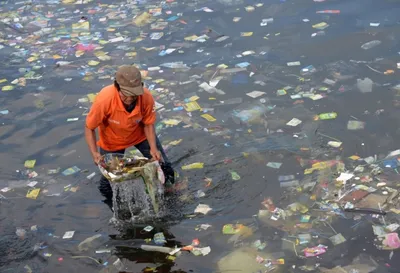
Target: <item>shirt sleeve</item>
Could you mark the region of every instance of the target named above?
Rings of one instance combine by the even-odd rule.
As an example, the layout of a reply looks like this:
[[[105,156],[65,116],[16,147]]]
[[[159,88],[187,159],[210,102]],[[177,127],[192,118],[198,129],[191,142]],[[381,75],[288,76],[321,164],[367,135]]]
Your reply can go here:
[[[148,93],[144,99],[143,103],[144,103],[143,111],[142,115],[143,113],[142,123],[145,125],[151,125],[155,123],[156,119],[156,111],[155,102],[153,96],[150,94],[152,93]]]
[[[105,102],[100,100],[95,99],[95,100],[86,118],[86,127],[92,130],[96,129],[103,122],[106,117],[107,113],[107,106]]]

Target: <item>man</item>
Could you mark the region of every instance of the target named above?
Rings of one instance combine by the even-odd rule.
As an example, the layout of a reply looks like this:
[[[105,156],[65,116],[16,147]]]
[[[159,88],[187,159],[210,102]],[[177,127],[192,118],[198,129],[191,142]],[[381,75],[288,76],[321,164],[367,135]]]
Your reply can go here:
[[[159,161],[165,175],[167,183],[174,184],[174,172],[159,140],[155,133],[154,124],[156,120],[156,111],[154,99],[152,95],[143,85],[139,69],[134,66],[126,65],[122,65],[116,73],[114,84],[107,86],[100,91],[95,100],[86,119],[85,138],[88,145],[95,164],[97,165],[102,155],[109,153],[115,153],[124,154],[127,147],[135,146],[145,157]],[[108,180],[103,176],[100,181],[99,190],[106,199],[110,200],[112,197],[112,190]],[[99,128],[99,140],[96,146],[96,128]],[[101,148],[99,152],[97,145]]]

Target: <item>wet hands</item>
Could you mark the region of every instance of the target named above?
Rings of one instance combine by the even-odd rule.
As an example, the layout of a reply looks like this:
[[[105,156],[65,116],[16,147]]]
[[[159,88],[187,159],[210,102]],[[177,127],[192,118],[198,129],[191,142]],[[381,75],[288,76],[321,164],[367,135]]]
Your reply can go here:
[[[150,153],[152,157],[152,160],[161,161],[162,158],[161,155],[160,151],[157,149],[153,149],[155,150],[150,150]]]
[[[93,160],[96,166],[97,165],[98,165],[100,161],[102,156],[101,155],[99,152],[96,152],[92,154]]]

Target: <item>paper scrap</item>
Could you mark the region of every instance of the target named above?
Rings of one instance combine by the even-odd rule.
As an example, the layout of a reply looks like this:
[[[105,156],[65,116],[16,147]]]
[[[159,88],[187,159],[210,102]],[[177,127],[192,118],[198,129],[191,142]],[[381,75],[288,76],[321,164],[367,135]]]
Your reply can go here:
[[[287,66],[291,67],[292,66],[299,66],[302,64],[298,61],[294,61],[296,62],[289,62],[288,61]]]
[[[86,179],[90,179],[89,180],[93,178],[96,174],[94,171],[93,173],[92,173],[86,177],[88,178]]]
[[[75,231],[69,231],[65,232],[65,233],[62,238],[65,239],[71,239],[74,235]]]
[[[317,29],[322,30],[328,27],[329,26],[326,22],[322,22],[317,24],[316,24],[312,26],[313,28]]]
[[[200,256],[201,255],[205,256],[209,254],[211,252],[211,248],[209,247],[204,247],[202,248],[194,248],[190,251],[196,256]]]
[[[302,123],[302,121],[296,118],[293,118],[293,119],[289,121],[286,125],[295,127],[296,126],[297,126]]]
[[[202,224],[199,226],[201,228],[199,229],[206,230],[212,226],[209,224]]]
[[[286,95],[287,94],[286,90],[282,89],[277,90],[277,93],[275,93],[279,96]]]
[[[90,60],[88,63],[89,66],[95,66],[99,64],[101,62],[98,61]]]
[[[217,120],[212,116],[208,114],[204,114],[200,116],[202,117],[208,121],[211,122],[213,122]]]
[[[221,94],[219,95],[223,95],[226,93],[221,90],[215,87],[210,86],[208,83],[204,82],[200,84],[199,87],[203,89],[207,92],[211,94],[214,93]]]
[[[39,182],[36,181],[32,181],[28,183],[27,186],[34,188],[33,187]]]
[[[86,22],[80,22],[73,24],[72,25],[72,29],[75,30],[80,30],[78,31],[85,30],[89,30],[90,26],[89,21],[84,21]]]
[[[241,36],[244,37],[248,37],[253,35],[253,32],[241,32]]]
[[[3,86],[2,89],[2,91],[10,91],[14,89],[14,86],[8,85],[7,86]]]
[[[345,184],[347,181],[348,180],[352,178],[353,176],[354,178],[354,174],[350,173],[341,173],[339,177],[335,180],[340,181],[341,181]]]
[[[329,141],[327,144],[332,147],[337,148],[339,148],[342,144],[342,142],[334,141]]]
[[[197,213],[201,213],[205,215],[206,214],[213,209],[208,206],[209,205],[203,204],[199,204],[196,208],[194,212]]]
[[[265,165],[268,167],[278,169],[281,167],[282,163],[278,162],[269,162]]]
[[[201,108],[199,104],[195,101],[193,101],[186,103],[184,106],[185,110],[189,112],[200,110],[201,110]]]
[[[71,167],[67,169],[62,172],[63,175],[68,176],[76,173],[80,171],[80,169],[76,166],[72,166],[74,167]]]
[[[12,188],[6,187],[1,189],[0,190],[0,191],[5,193],[6,192],[10,191],[11,189]]]
[[[124,38],[122,37],[115,37],[117,38],[110,39],[109,42],[112,43],[124,41]]]
[[[339,233],[335,235],[330,237],[329,239],[330,239],[333,244],[334,245],[336,246],[337,245],[345,242],[346,240],[342,234],[340,233]]]
[[[195,162],[197,163],[193,163],[186,165],[185,165],[181,167],[183,171],[184,170],[200,169],[204,168],[204,163],[202,162]]]
[[[255,98],[259,97],[265,94],[265,92],[259,91],[253,91],[245,94],[249,96],[251,96],[249,97]]]
[[[24,164],[24,167],[27,168],[34,168],[36,161],[37,160],[26,160]]]
[[[170,126],[174,125],[177,125],[182,122],[180,121],[182,120],[172,119],[166,119],[162,121],[163,123],[167,125],[172,125]]]
[[[93,103],[96,97],[96,94],[92,93],[88,94],[87,93],[87,97],[91,103]]]
[[[40,192],[40,188],[38,188],[29,190],[28,191],[26,195],[27,198],[33,199],[37,199],[38,196]]]

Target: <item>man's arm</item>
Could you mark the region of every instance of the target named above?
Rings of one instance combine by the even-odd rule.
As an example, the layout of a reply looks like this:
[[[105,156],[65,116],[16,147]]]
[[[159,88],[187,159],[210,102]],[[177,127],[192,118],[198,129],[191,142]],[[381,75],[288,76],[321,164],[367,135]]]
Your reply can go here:
[[[100,160],[101,156],[98,150],[96,143],[96,134],[95,130],[92,130],[85,126],[85,139],[89,148],[91,154],[96,165]]]
[[[150,124],[148,125],[144,125],[144,132],[146,136],[148,142],[151,150],[157,150],[156,139],[154,124]]]
[[[154,124],[156,120],[156,112],[154,99],[151,94],[151,93],[147,91],[148,93],[143,95],[145,105],[143,115],[142,123],[144,126],[144,131],[145,135],[150,147],[150,153],[154,160],[160,161],[162,159],[161,154],[157,147],[156,140],[156,136]]]
[[[150,153],[153,159],[159,161],[162,159],[161,154],[157,147],[156,140],[156,136],[155,131],[154,124],[150,124],[146,125],[145,123],[144,128],[144,132],[150,147]]]
[[[84,131],[86,141],[95,164],[97,164],[101,158],[96,142],[96,130],[103,122],[107,114],[108,105],[108,101],[99,100],[97,96],[87,116]]]

